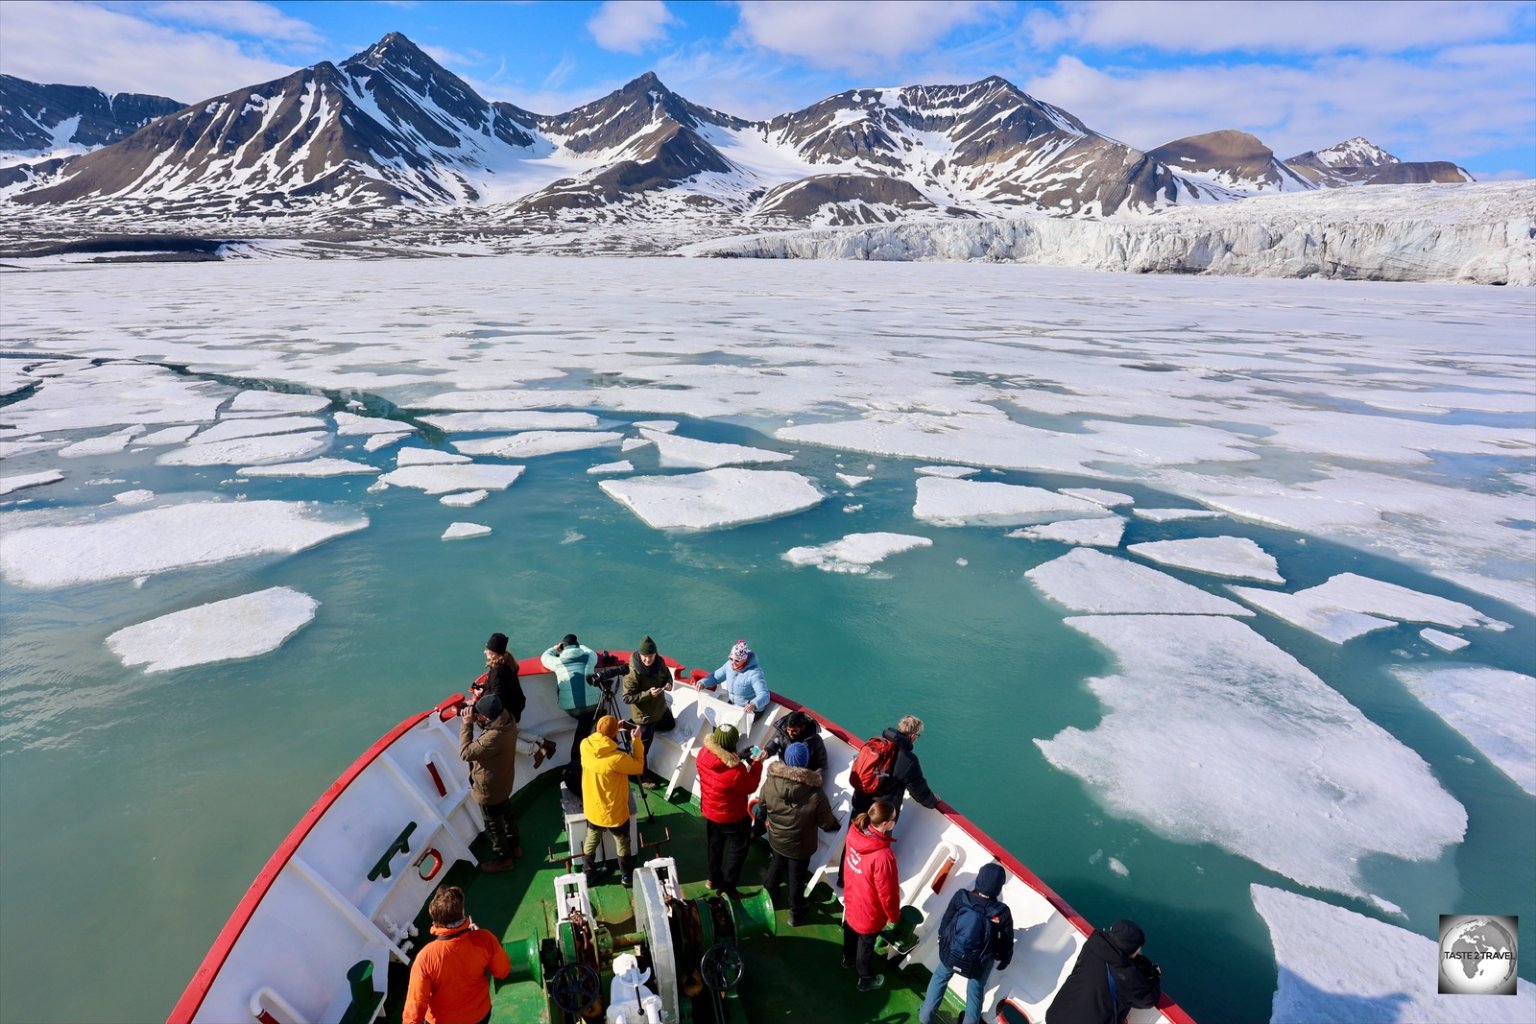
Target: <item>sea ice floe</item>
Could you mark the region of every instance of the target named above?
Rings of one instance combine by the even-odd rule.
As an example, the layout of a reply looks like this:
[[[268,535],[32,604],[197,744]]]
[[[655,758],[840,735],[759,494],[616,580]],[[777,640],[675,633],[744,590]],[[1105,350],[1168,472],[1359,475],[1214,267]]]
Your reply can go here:
[[[289,637],[313,620],[319,602],[312,597],[284,586],[272,588],[172,613],[116,631],[107,637],[106,644],[125,666],[144,665],[148,674],[201,664],[259,656],[279,648]]]
[[[441,539],[445,541],[474,538],[489,535],[493,532],[492,528],[484,525],[464,522],[454,522],[444,532]]]
[[[838,540],[821,545],[795,547],[784,553],[781,558],[795,565],[812,566],[830,572],[866,574],[871,566],[880,562],[892,555],[922,547],[932,547],[932,540],[925,537],[886,532],[849,534]]]
[[[670,432],[677,429],[679,422],[675,420],[645,420],[633,422],[633,426],[638,429],[665,432]]]
[[[410,434],[416,432],[416,427],[402,421],[383,417],[361,416],[343,411],[337,411],[333,416],[338,434],[344,436],[356,436],[402,434]]]
[[[1399,622],[1431,623],[1452,628],[1482,627],[1502,632],[1509,625],[1485,615],[1465,604],[1352,573],[1334,576],[1323,584],[1291,594],[1254,588],[1232,586],[1228,588],[1246,602],[1292,624],[1339,644],[1372,631],[1394,626]]]
[[[469,456],[456,454],[439,450],[412,447],[400,450],[396,456],[396,466],[401,467],[424,465],[463,464],[472,462]]]
[[[1511,671],[1482,666],[1446,667],[1418,667],[1396,666],[1390,670],[1419,700],[1471,743],[1499,769],[1529,794],[1536,795],[1536,678]]]
[[[453,448],[467,455],[488,455],[506,458],[525,458],[621,443],[623,434],[604,431],[542,431],[531,431],[494,438],[469,440],[453,442]]]
[[[945,526],[983,525],[1026,525],[1073,517],[1104,517],[1110,514],[1101,505],[1041,488],[997,482],[982,482],[942,477],[925,476],[917,479],[914,517]]]
[[[179,444],[186,442],[201,428],[202,424],[185,424],[172,426],[137,437],[134,442],[137,446],[157,446]]]
[[[41,588],[60,587],[168,571],[255,555],[298,552],[368,526],[367,516],[354,512],[344,512],[314,502],[257,501],[191,502],[111,516],[84,524],[24,527],[0,532],[0,574],[16,585]]]
[[[64,479],[64,474],[57,470],[46,470],[26,474],[6,475],[0,474],[0,495],[8,494],[22,489],[44,485]]]
[[[481,502],[489,495],[489,491],[482,489],[447,494],[439,499],[441,504],[451,507],[471,507]]]
[[[599,418],[589,413],[577,412],[552,412],[505,410],[501,411],[449,413],[422,417],[423,421],[445,432],[456,433],[503,431],[568,430],[592,430],[599,425]]]
[[[251,477],[326,477],[346,475],[365,475],[378,474],[381,469],[367,464],[339,458],[321,458],[304,461],[245,467],[236,470],[237,475]]]
[[[1469,646],[1470,642],[1464,638],[1432,628],[1426,627],[1419,632],[1422,639],[1443,651],[1452,652],[1457,651]]]
[[[1161,523],[1175,521],[1217,518],[1225,513],[1211,509],[1175,508],[1135,508],[1131,511],[1137,517],[1148,521]]]
[[[1134,504],[1134,498],[1130,495],[1115,491],[1096,488],[1062,488],[1061,493],[1091,501],[1106,507],[1114,507]]]
[[[156,463],[162,465],[199,466],[252,464],[256,465],[297,460],[324,450],[330,442],[330,434],[321,432],[307,433],[288,433],[245,437],[208,443],[197,442],[163,453],[155,459]]]
[[[1048,541],[1087,546],[1113,548],[1120,545],[1126,520],[1118,516],[1106,518],[1075,519],[1027,527],[1009,532],[1006,536],[1041,541]]]
[[[1243,624],[1223,616],[1114,616],[1069,617],[1067,624],[1100,642],[1116,659],[1118,674],[1088,681],[1103,707],[1103,719],[1091,730],[1072,728],[1036,742],[1052,765],[1080,777],[1105,807],[1183,843],[1214,843],[1306,885],[1364,896],[1357,866],[1374,852],[1409,860],[1434,860],[1465,835],[1465,809],[1441,787],[1425,762],[1294,659]]]
[[[1252,883],[1250,890],[1254,905],[1268,927],[1279,971],[1270,1024],[1416,1024],[1427,1021],[1460,1024],[1527,1024],[1536,1019],[1536,989],[1522,979],[1515,995],[1442,995],[1437,988],[1438,941],[1355,912],[1302,895]]]
[[[64,438],[45,438],[37,436],[31,436],[12,440],[0,440],[0,460],[8,459],[37,452],[55,450],[67,443]]]
[[[652,441],[647,438],[635,438],[631,437],[624,440],[621,445],[621,452],[627,452],[652,445]]]
[[[1227,615],[1252,616],[1252,612],[1238,604],[1183,582],[1163,572],[1111,555],[1085,548],[1078,548],[1060,557],[1026,571],[1025,575],[1046,596],[1075,611],[1111,614]]]
[[[122,452],[132,439],[143,433],[145,428],[141,425],[134,425],[116,432],[86,439],[67,445],[59,450],[58,455],[65,458],[74,458]]]
[[[868,481],[873,478],[869,476],[861,476],[842,473],[837,473],[836,476],[838,480],[851,489],[857,487],[863,483]]]
[[[443,494],[449,492],[484,489],[505,490],[526,470],[522,465],[495,465],[470,463],[458,464],[445,464],[406,465],[381,476],[379,480],[391,486],[416,488],[431,494]]]
[[[327,424],[323,419],[312,417],[287,416],[283,417],[260,417],[222,421],[206,428],[192,439],[192,444],[206,444],[256,436],[283,434],[327,429]]]
[[[229,412],[244,414],[296,414],[317,413],[330,407],[331,400],[323,395],[298,394],[259,390],[245,390],[235,395],[228,405]]]
[[[1285,579],[1278,573],[1276,560],[1251,539],[1227,536],[1147,542],[1129,545],[1127,551],[1157,563],[1219,576],[1250,579],[1283,584]]]
[[[603,474],[627,473],[633,471],[634,467],[630,461],[625,460],[615,462],[605,463],[593,466],[587,470],[588,474],[598,475]]]
[[[117,493],[113,496],[116,503],[124,505],[135,505],[147,503],[155,499],[155,492],[147,489],[136,489]]]
[[[46,378],[39,389],[31,395],[6,407],[6,421],[19,432],[77,431],[135,424],[172,424],[213,421],[228,389],[210,382],[190,380],[162,367],[120,361],[98,365],[70,365],[61,376]]]
[[[917,475],[953,478],[964,478],[974,475],[979,471],[978,467],[943,465],[927,465],[914,468]]]
[[[808,478],[790,471],[723,468],[678,475],[637,477],[620,480],[605,480],[598,483],[602,490],[654,528],[699,530],[734,526],[783,516],[810,508],[823,500],[823,495]]]
[[[710,442],[680,436],[670,433],[642,430],[642,436],[656,446],[660,465],[664,467],[709,469],[729,465],[767,463],[789,461],[794,457],[790,454],[735,444]]]
[[[408,431],[399,433],[379,433],[368,436],[363,445],[365,451],[372,452],[388,447],[411,435]]]

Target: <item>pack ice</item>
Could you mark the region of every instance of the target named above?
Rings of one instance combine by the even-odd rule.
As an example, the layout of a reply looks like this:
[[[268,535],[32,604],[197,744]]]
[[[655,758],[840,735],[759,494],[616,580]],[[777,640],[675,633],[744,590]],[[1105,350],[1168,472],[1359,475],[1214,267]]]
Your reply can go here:
[[[148,674],[201,664],[259,656],[279,648],[287,638],[312,621],[319,604],[313,597],[286,587],[272,588],[172,613],[116,631],[107,637],[108,648],[127,666],[143,664]]]
[[[857,574],[866,574],[872,566],[892,555],[922,547],[932,546],[932,540],[926,537],[886,532],[849,534],[838,540],[821,545],[795,547],[784,553],[781,558],[795,565],[812,566],[830,572]]]
[[[1252,615],[1251,611],[1235,603],[1185,583],[1165,573],[1099,551],[1080,548],[1026,571],[1024,575],[1046,596],[1076,611],[1123,614]]]
[[[628,508],[652,528],[701,530],[734,526],[783,516],[812,507],[824,497],[808,478],[790,471],[722,468],[680,475],[652,476],[600,481],[599,486],[611,498]]]
[[[1482,666],[1426,667],[1395,666],[1390,670],[1419,700],[1484,754],[1495,766],[1527,792],[1536,797],[1536,678],[1515,672]]]
[[[1283,577],[1278,573],[1276,560],[1251,539],[1225,536],[1149,542],[1129,545],[1127,550],[1150,561],[1218,576],[1245,578],[1274,583],[1285,583]]]
[[[1330,578],[1325,583],[1290,594],[1254,588],[1233,586],[1228,588],[1244,601],[1294,625],[1339,644],[1374,630],[1395,626],[1399,622],[1433,623],[1450,627],[1481,627],[1500,631],[1509,628],[1507,624],[1483,614],[1465,604],[1352,573],[1343,573]]]
[[[1110,514],[1099,504],[1038,487],[937,476],[922,476],[916,482],[916,499],[913,516],[943,526],[984,525],[1021,525],[1051,521],[1065,516],[1104,517]]]
[[[1465,834],[1465,809],[1439,785],[1426,763],[1294,659],[1234,619],[1219,616],[1119,615],[1068,618],[1067,624],[1101,643],[1117,661],[1118,674],[1088,681],[1105,710],[1100,724],[1089,730],[1070,728],[1036,743],[1052,764],[1081,778],[1113,814],[1141,821],[1177,842],[1214,843],[1306,885],[1364,897],[1357,871],[1360,860],[1376,852],[1410,860],[1433,860]]]

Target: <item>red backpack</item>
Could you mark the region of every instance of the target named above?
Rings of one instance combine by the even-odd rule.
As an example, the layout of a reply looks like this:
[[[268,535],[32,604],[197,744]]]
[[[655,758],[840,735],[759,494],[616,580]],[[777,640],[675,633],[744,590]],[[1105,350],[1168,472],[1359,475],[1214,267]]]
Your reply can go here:
[[[893,741],[883,736],[868,739],[857,755],[852,766],[851,777],[854,788],[864,795],[879,796],[889,780],[898,749]]]

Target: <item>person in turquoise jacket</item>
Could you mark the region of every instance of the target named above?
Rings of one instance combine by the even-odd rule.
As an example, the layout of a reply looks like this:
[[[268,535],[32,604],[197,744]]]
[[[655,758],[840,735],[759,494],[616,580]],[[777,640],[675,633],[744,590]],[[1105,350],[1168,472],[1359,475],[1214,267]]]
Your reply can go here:
[[[580,643],[575,634],[567,634],[560,643],[547,649],[540,657],[541,664],[555,675],[559,706],[576,721],[576,730],[572,745],[572,754],[563,774],[564,786],[578,797],[582,793],[581,742],[592,733],[596,707],[601,697],[601,689],[587,679],[595,671],[598,659],[596,652]]]
[[[735,706],[745,707],[755,715],[769,707],[770,695],[764,675],[755,654],[744,640],[738,640],[731,649],[726,663],[709,675],[698,680],[698,688],[712,690],[724,685],[722,696]]]

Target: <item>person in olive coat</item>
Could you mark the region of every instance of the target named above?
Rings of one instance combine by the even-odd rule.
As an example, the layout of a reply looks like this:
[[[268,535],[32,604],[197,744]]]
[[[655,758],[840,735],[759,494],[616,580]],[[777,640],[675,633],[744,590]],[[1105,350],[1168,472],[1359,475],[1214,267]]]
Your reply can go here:
[[[758,797],[766,812],[766,820],[772,860],[763,881],[764,887],[772,891],[787,872],[789,888],[790,924],[795,927],[805,924],[807,919],[805,886],[810,860],[817,848],[816,830],[837,832],[839,824],[824,793],[822,773],[809,767],[810,753],[806,745],[798,742],[785,747],[783,761],[771,763]]]
[[[673,676],[650,636],[645,636],[630,659],[627,673],[623,677],[621,700],[631,707],[630,718],[637,727],[637,735],[649,747],[656,731],[668,732],[675,726],[675,720],[668,705],[665,694],[673,688]],[[655,784],[647,781],[647,788],[655,788]]]

